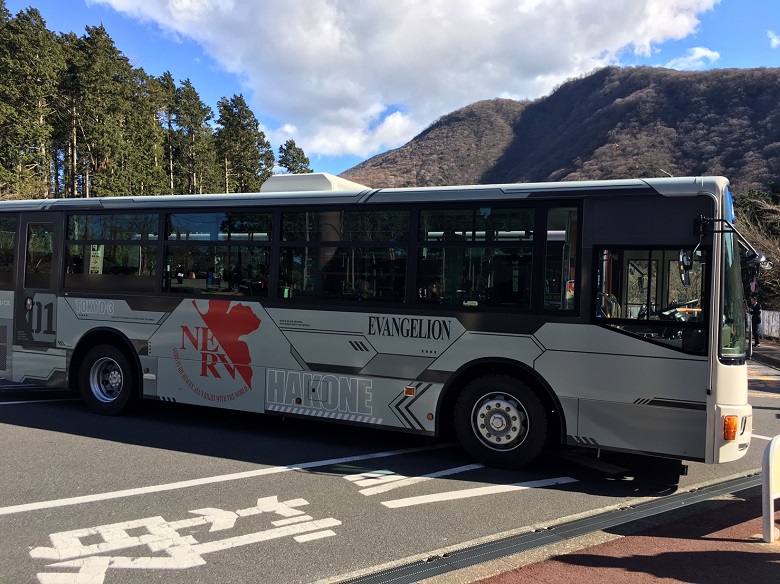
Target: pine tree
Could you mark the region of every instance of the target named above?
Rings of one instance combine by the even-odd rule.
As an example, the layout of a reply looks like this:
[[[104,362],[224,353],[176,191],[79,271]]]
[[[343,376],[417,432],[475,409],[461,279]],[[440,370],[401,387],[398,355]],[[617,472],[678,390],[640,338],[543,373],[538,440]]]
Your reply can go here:
[[[301,148],[297,147],[293,139],[288,139],[279,149],[279,165],[285,168],[292,174],[300,174],[313,172],[311,168],[309,159]]]
[[[136,94],[140,93],[136,76],[128,61],[115,46],[104,27],[87,27],[85,36],[78,38],[71,34],[62,38],[67,64],[60,82],[60,100],[61,122],[57,135],[59,139],[66,196],[109,196],[130,193],[127,164],[129,153],[128,126]]]
[[[224,192],[251,192],[258,191],[262,183],[272,174],[274,163],[274,153],[264,133],[260,130],[258,121],[245,102],[243,95],[235,95],[229,100],[223,97],[218,104],[219,117],[218,121],[219,127],[215,130],[216,147],[221,167]]]
[[[7,20],[8,12],[3,2],[0,23],[0,192],[14,193],[24,197],[47,197],[54,192],[54,168],[50,148],[53,131],[52,121],[54,117],[57,91],[57,78],[63,66],[62,56],[55,36],[47,28],[44,20],[36,9],[28,9]]]
[[[211,129],[208,123],[214,116],[210,107],[203,103],[190,80],[186,78],[176,90],[174,114],[174,121],[177,128],[175,144],[174,171],[174,184],[175,192],[189,194],[199,194],[210,191],[211,166],[214,162],[213,141],[211,141]]]
[[[160,98],[159,93],[159,85],[155,78],[150,78],[140,69],[134,69],[135,80],[132,84],[135,90],[131,97],[125,117],[125,129],[124,133],[126,146],[122,162],[123,175],[127,182],[126,191],[120,194],[139,195],[164,194],[168,192],[167,182],[165,146],[165,132],[158,119]]]
[[[127,144],[124,137],[131,100],[135,89],[133,85],[134,77],[128,60],[117,49],[103,26],[87,27],[87,34],[81,39],[80,48],[83,58],[78,74],[80,111],[78,117],[84,148],[80,152],[84,177],[84,196],[107,196],[123,194],[127,184],[120,161],[126,156]]]
[[[162,126],[165,137],[164,147],[165,155],[165,169],[168,181],[167,185],[169,194],[174,194],[174,165],[176,133],[174,125],[176,102],[176,84],[170,72],[166,71],[157,80],[157,98],[158,118],[159,122]]]

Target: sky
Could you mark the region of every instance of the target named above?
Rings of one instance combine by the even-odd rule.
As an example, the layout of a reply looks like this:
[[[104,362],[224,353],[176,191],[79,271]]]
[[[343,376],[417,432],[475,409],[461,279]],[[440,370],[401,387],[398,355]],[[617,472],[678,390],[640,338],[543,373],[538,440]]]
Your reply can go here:
[[[218,99],[243,94],[275,151],[290,137],[307,153],[314,171],[338,174],[372,156],[403,145],[442,116],[476,101],[496,98],[533,99],[548,95],[560,84],[608,65],[667,67],[682,70],[726,68],[780,67],[780,2],[776,0],[4,0],[12,15],[29,7],[37,8],[51,31],[85,35],[85,27],[103,25],[120,51],[136,66],[156,77],[169,70],[178,83],[189,78],[205,104],[216,112]]]

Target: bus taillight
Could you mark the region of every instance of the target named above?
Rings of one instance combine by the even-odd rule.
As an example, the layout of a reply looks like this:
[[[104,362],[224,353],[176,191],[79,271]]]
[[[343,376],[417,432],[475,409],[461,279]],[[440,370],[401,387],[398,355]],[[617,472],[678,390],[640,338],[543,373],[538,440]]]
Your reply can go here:
[[[729,415],[724,417],[724,440],[729,441],[735,441],[737,434],[739,425],[739,421],[738,416],[733,415]]]

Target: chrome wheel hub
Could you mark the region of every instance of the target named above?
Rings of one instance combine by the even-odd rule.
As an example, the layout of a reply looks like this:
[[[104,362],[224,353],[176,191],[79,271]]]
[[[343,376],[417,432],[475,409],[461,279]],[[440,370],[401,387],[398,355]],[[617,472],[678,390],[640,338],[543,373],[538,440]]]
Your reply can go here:
[[[507,450],[517,447],[525,439],[528,429],[528,416],[522,405],[510,395],[501,393],[485,395],[474,407],[472,418],[472,426],[477,436],[488,446],[494,449]]]
[[[104,403],[112,402],[120,395],[123,385],[123,377],[121,369],[115,360],[105,357],[96,361],[93,365],[90,371],[89,381],[90,389],[95,398]]]

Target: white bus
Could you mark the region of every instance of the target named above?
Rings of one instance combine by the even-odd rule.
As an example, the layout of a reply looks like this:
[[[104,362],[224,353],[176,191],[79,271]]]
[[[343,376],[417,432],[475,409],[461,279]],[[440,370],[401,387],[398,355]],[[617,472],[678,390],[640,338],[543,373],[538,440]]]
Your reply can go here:
[[[530,463],[548,446],[569,445],[712,463],[733,461],[745,455],[751,441],[751,409],[747,397],[746,345],[739,241],[727,179],[720,177],[415,188],[373,189],[313,174],[318,184],[347,186],[350,190],[288,190],[282,177],[278,193],[0,202],[0,375],[8,386],[78,389],[90,410],[117,415],[141,398],[371,426],[433,436],[455,432],[466,451],[485,464],[513,468]]]

